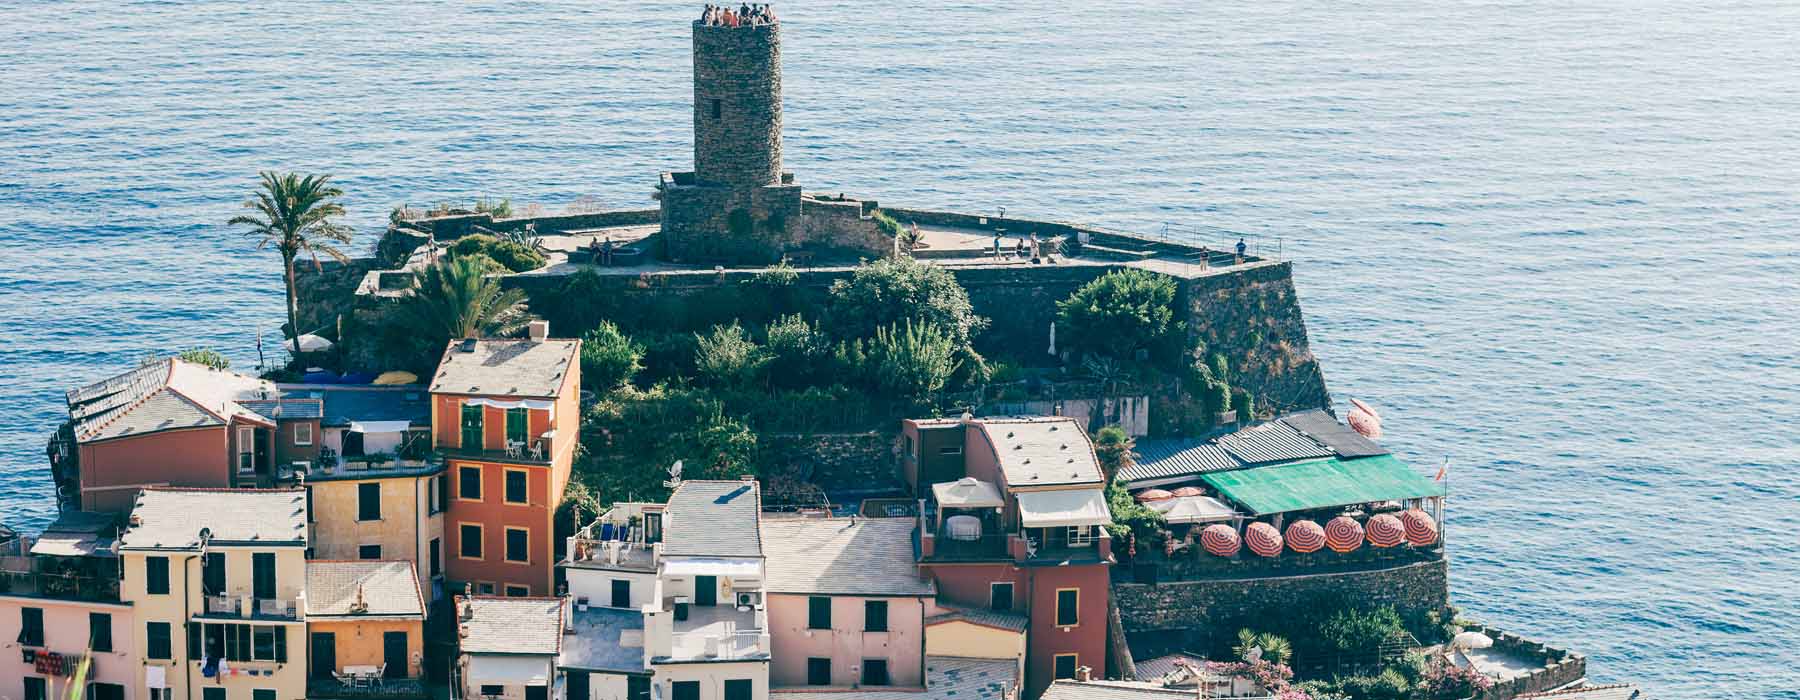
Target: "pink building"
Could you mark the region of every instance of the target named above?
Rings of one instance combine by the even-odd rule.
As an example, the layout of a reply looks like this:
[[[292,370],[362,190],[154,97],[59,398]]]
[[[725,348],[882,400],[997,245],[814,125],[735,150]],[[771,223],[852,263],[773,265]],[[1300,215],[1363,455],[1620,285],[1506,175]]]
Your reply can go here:
[[[0,660],[0,697],[28,700],[63,696],[80,657],[91,652],[92,658],[84,697],[96,700],[139,700],[145,696],[135,689],[141,664],[134,642],[134,607],[119,600],[116,558],[109,550],[116,530],[107,516],[73,511],[64,515],[34,542],[24,538],[0,543]]]
[[[817,686],[841,688],[892,687],[922,689],[926,684],[924,626],[926,616],[935,614],[933,581],[921,577],[913,555],[911,519],[765,518],[761,524],[763,548],[767,561],[766,598],[773,659],[769,675],[771,688]]]

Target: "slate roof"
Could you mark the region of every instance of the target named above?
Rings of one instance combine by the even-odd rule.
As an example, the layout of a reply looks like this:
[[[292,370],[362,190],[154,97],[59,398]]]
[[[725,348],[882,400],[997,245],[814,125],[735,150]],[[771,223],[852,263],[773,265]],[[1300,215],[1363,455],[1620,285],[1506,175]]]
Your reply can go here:
[[[425,611],[420,588],[413,565],[406,561],[380,561],[374,560],[340,561],[311,560],[307,562],[306,616],[393,617],[406,615],[423,619]],[[357,601],[359,587],[367,610],[356,612],[351,609]]]
[[[541,341],[525,339],[486,339],[473,341],[453,340],[447,347],[430,387],[430,392],[437,393],[530,398],[553,398],[557,396],[565,376],[576,360],[580,341],[572,339],[548,339]]]
[[[143,366],[101,381],[65,392],[76,440],[83,443],[168,430],[225,425],[234,416],[265,424],[272,420],[243,406],[240,401],[273,397],[277,394],[274,383],[225,370],[217,370],[173,358]]]
[[[851,518],[783,518],[762,520],[761,529],[767,571],[766,590],[771,593],[877,596],[935,596],[935,583],[919,578],[912,541],[913,520],[904,518],[885,519]]]
[[[725,481],[689,480],[681,483],[670,496],[664,514],[663,556],[764,557],[758,523],[760,512],[760,488],[756,481]]]
[[[1119,471],[1120,478],[1128,482],[1195,475],[1215,471],[1240,468],[1243,464],[1230,455],[1224,448],[1207,441],[1192,439],[1143,439],[1137,441],[1134,450],[1139,456],[1134,464]]]
[[[1262,464],[1332,456],[1332,451],[1279,420],[1248,427],[1218,438],[1215,442],[1234,457],[1248,465]]]
[[[551,597],[518,597],[474,596],[464,599],[474,613],[467,619],[460,619],[459,623],[467,633],[460,642],[460,650],[465,653],[537,655],[559,655],[562,649],[564,599]],[[460,616],[463,602],[458,600]]]
[[[152,487],[140,491],[127,530],[119,537],[123,549],[194,549],[200,546],[198,532],[209,528],[213,545],[305,546],[307,539],[305,491],[298,489],[219,489]]]
[[[599,607],[590,607],[587,611],[576,610],[571,613],[574,634],[565,636],[558,666],[591,671],[622,673],[648,673],[644,667],[643,615],[640,611]]]
[[[1190,699],[1196,697],[1193,689],[1171,689],[1148,683],[1123,681],[1085,681],[1065,680],[1054,680],[1038,700],[1161,700]]]
[[[56,520],[45,529],[30,549],[31,554],[43,556],[89,556],[110,557],[114,556],[110,549],[117,536],[117,527],[112,514],[70,510],[60,513]]]
[[[1279,421],[1295,429],[1343,457],[1351,458],[1389,454],[1388,450],[1345,425],[1323,410],[1314,409],[1281,417]]]
[[[826,694],[817,689],[794,689],[770,688],[770,700],[817,700],[834,697],[850,700],[1000,700],[1013,692],[1018,684],[1016,660],[984,659],[938,656],[927,656],[926,661],[926,687],[924,691],[902,689],[882,690],[866,687],[850,692]]]
[[[411,421],[415,427],[429,427],[431,418],[428,389],[421,385],[355,385],[283,384],[279,386],[284,398],[304,398],[317,399],[322,402],[321,426],[326,427],[347,427],[353,421]]]
[[[1085,433],[1074,419],[1065,417],[1036,417],[1032,418],[982,419],[976,420],[994,451],[1009,488],[1041,486],[1102,483],[1104,478],[1092,445]]]
[[[238,403],[245,408],[270,419],[285,420],[320,419],[323,414],[323,403],[316,399],[294,398],[283,398],[267,400],[260,399],[239,401]]]
[[[1541,698],[1552,700],[1638,700],[1644,697],[1639,689],[1629,684],[1610,684],[1608,685],[1594,685],[1577,688],[1526,694],[1515,696],[1515,700],[1521,700]]]
[[[946,612],[927,617],[924,622],[928,626],[941,623],[961,620],[976,624],[1021,632],[1025,631],[1029,624],[1029,618],[1025,615],[982,608],[968,608],[944,606],[940,603],[940,607],[946,608]]]
[[[1186,662],[1203,669],[1208,661],[1201,657],[1183,653],[1175,653],[1134,662],[1137,681],[1154,682],[1163,679],[1180,667],[1181,662]]]

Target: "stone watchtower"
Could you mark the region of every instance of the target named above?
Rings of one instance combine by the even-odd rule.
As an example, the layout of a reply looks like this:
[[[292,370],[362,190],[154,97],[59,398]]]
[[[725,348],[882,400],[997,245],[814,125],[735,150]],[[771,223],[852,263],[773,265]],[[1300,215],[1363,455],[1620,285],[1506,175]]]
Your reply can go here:
[[[758,264],[773,262],[797,244],[796,234],[801,228],[801,190],[781,168],[782,110],[779,25],[729,27],[709,26],[697,21],[693,24],[694,136],[694,172],[663,173],[658,191],[662,209],[663,257],[683,263]]]

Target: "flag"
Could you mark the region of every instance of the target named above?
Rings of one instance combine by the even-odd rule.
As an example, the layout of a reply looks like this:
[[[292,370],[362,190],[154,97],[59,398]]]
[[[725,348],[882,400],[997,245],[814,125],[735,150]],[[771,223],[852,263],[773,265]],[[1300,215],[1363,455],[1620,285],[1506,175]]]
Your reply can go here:
[[[1449,464],[1449,459],[1446,458],[1434,478],[1434,481],[1443,481],[1447,475],[1447,472]]]

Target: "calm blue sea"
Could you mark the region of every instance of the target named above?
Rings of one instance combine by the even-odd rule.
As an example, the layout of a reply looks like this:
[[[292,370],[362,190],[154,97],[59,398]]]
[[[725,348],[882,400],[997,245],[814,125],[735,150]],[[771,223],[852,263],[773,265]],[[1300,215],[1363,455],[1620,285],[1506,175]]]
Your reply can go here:
[[[1795,697],[1800,654],[1800,266],[1800,5],[1793,2],[1373,2],[1097,0],[1055,4],[892,1],[877,3],[785,2],[787,164],[809,188],[849,191],[904,205],[1080,220],[1153,233],[1240,232],[1294,260],[1313,344],[1337,398],[1360,397],[1385,411],[1390,445],[1425,471],[1450,458],[1454,597],[1471,615],[1589,653],[1597,680],[1635,680],[1662,697]],[[277,260],[223,226],[264,167],[336,173],[365,248],[393,205],[500,196],[556,211],[582,197],[613,207],[647,207],[656,171],[683,168],[690,159],[688,21],[700,3],[526,2],[6,2],[0,67],[0,520],[32,528],[52,514],[43,442],[62,414],[61,390],[125,368],[146,353],[211,344],[251,367],[258,330],[272,338],[281,313]]]

